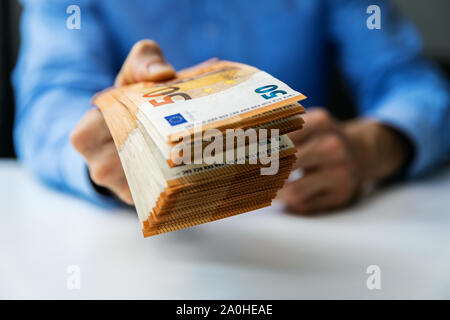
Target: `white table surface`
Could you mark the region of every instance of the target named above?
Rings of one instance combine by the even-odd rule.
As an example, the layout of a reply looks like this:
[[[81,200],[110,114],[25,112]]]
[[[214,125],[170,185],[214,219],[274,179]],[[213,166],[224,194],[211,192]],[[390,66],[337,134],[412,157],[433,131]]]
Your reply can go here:
[[[371,298],[450,298],[450,168],[445,169],[427,179],[386,189],[375,194],[353,207],[331,214],[308,218],[286,214],[279,205],[188,229],[143,239],[136,213],[130,209],[107,210],[71,196],[44,187],[14,161],[0,161],[0,298],[85,298],[214,299]],[[366,268],[370,265],[378,265],[381,270],[381,290],[368,290]],[[68,265],[79,265],[81,285],[79,290],[67,289]]]

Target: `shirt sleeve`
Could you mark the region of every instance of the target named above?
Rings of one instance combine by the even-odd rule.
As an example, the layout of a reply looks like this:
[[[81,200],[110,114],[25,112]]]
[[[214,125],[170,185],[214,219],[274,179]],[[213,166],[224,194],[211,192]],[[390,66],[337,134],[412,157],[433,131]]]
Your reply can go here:
[[[450,110],[449,85],[445,77],[441,75],[438,69],[423,57],[420,38],[413,26],[399,15],[389,1],[341,0],[328,1],[329,35],[331,43],[336,47],[338,54],[338,63],[350,91],[355,94],[356,102],[360,115],[378,120],[402,132],[411,142],[416,153],[407,173],[411,177],[425,173],[446,159],[450,151]],[[381,29],[368,29],[366,22],[371,13],[365,12],[370,5],[377,5],[380,9]]]
[[[117,200],[103,196],[95,191],[89,179],[87,167],[83,159],[72,146],[69,139],[72,129],[90,107],[90,101],[95,92],[113,84],[114,74],[110,54],[112,49],[100,17],[91,1],[60,1],[29,0],[23,2],[23,9],[21,21],[21,47],[17,65],[13,75],[13,83],[16,101],[16,114],[14,136],[16,150],[20,161],[46,183],[63,191],[73,193],[97,203],[108,205],[116,204]],[[81,16],[81,29],[68,29],[65,23],[70,14],[65,11],[73,2],[79,5]]]

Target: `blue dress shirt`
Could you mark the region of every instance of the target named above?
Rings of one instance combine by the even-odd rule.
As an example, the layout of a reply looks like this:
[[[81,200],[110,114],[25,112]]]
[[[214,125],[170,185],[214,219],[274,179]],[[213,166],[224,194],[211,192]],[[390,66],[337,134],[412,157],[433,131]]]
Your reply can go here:
[[[332,61],[336,62],[356,103],[359,115],[378,119],[402,132],[411,140],[416,152],[409,170],[409,176],[420,175],[444,160],[450,149],[450,104],[448,84],[436,68],[422,57],[422,45],[416,31],[410,23],[399,16],[388,1],[314,0],[255,1],[235,0],[218,1],[196,0],[78,0],[25,0],[21,24],[21,51],[13,79],[17,105],[15,129],[15,145],[20,160],[43,180],[59,189],[74,193],[100,203],[108,203],[107,199],[96,192],[91,185],[84,160],[73,148],[69,140],[70,132],[90,106],[90,100],[96,92],[112,85],[115,77],[131,47],[140,39],[149,38],[159,42],[168,61],[177,69],[187,67],[212,57],[248,63],[268,72],[307,96],[306,106],[325,105],[329,82],[329,67]],[[66,28],[67,7],[74,4],[81,8],[81,30]],[[381,9],[381,29],[368,29],[366,25],[368,5],[377,4]]]

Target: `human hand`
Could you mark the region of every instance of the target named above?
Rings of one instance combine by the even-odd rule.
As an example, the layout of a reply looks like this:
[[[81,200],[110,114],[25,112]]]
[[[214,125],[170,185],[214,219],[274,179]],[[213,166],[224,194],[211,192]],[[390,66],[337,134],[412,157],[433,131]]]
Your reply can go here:
[[[362,184],[366,181],[379,181],[392,175],[404,164],[406,157],[404,142],[393,130],[377,122],[360,119],[355,121],[345,122],[336,121],[325,109],[313,108],[304,117],[305,125],[302,130],[290,133],[289,136],[296,146],[298,159],[294,167],[303,170],[303,176],[297,180],[287,183],[280,192],[279,198],[285,201],[289,210],[301,213],[315,212],[340,207],[349,203],[357,194]]]
[[[91,179],[94,183],[110,190],[120,199],[126,203],[132,205],[133,201],[129,188],[118,154],[109,130],[100,111],[96,108],[88,111],[75,127],[71,135],[71,141],[76,150],[85,158]],[[159,47],[154,41],[148,40],[143,40],[136,43],[131,50],[115,80],[115,86],[121,86],[130,84],[141,81],[158,81],[167,80],[175,76],[175,70],[165,60]]]

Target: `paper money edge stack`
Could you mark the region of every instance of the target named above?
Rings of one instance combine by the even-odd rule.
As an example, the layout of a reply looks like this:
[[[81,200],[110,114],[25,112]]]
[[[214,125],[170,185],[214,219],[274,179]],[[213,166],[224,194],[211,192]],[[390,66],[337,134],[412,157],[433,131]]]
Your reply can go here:
[[[171,181],[167,181],[164,172],[167,168],[161,169],[161,161],[155,160],[156,147],[137,117],[137,106],[132,106],[118,98],[125,90],[132,90],[125,87],[104,91],[94,98],[94,104],[100,108],[111,132],[119,154],[143,229],[144,236],[148,236],[180,229],[216,220],[268,206],[276,195],[277,190],[281,187],[288,176],[295,161],[295,148],[287,136],[281,136],[281,143],[285,148],[280,153],[280,162],[284,162],[275,180],[269,176],[260,176],[259,171],[261,165],[240,164],[236,165],[227,165],[207,170],[209,175],[213,172],[217,182],[223,182],[228,177],[228,188],[223,188],[222,200],[219,195],[212,207],[202,213],[193,215],[183,214],[189,208],[166,210],[161,209],[162,204],[173,192],[166,193],[168,187],[173,188],[178,183],[193,183],[200,178],[204,178],[205,174],[192,175]],[[242,173],[250,171],[258,171],[258,179],[253,180],[253,186],[259,193],[249,203],[244,201],[245,197],[239,198],[239,194],[233,186],[249,182]],[[228,203],[236,201],[236,205],[223,207],[217,205],[226,198]],[[199,210],[202,206],[197,204],[192,206],[191,210]],[[273,182],[273,188],[268,191],[267,182]],[[202,187],[208,189],[207,180],[203,180]],[[159,207],[160,212],[165,211],[165,214],[157,214],[154,209]],[[299,105],[300,110],[297,115],[303,113],[304,109]],[[234,198],[229,198],[229,193],[233,194]],[[159,165],[160,172],[154,168]],[[301,129],[301,120],[297,129]],[[266,197],[261,197],[266,190]],[[250,196],[245,200],[250,200]]]

